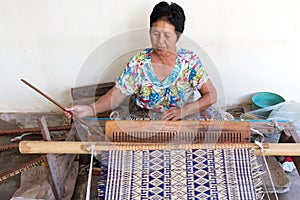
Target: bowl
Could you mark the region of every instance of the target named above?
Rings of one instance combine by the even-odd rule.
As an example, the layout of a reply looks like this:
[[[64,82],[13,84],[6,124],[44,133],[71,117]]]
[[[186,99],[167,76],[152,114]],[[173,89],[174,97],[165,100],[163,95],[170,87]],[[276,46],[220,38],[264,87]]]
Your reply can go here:
[[[254,94],[252,97],[252,109],[255,110],[268,107],[271,106],[284,102],[285,102],[285,99],[281,96],[277,94],[269,92],[261,92]]]

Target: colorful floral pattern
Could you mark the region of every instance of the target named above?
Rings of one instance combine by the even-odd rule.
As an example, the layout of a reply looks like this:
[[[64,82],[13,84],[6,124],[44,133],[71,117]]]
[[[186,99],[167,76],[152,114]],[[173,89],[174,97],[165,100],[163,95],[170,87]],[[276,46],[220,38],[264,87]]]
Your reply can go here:
[[[124,93],[128,95],[135,94],[135,103],[141,108],[153,110],[157,112],[163,112],[172,107],[181,107],[186,103],[193,100],[195,90],[200,89],[203,84],[208,80],[208,76],[202,65],[201,61],[194,52],[181,48],[177,49],[176,63],[172,72],[165,80],[161,81],[157,78],[151,64],[151,57],[153,49],[151,48],[147,48],[131,59],[127,64],[121,76],[117,79],[116,86],[118,88]]]

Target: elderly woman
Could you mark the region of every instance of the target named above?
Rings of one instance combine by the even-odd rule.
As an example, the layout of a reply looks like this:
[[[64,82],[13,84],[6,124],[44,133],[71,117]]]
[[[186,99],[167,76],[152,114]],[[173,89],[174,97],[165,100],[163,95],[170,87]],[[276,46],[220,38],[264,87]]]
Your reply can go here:
[[[185,16],[183,9],[175,3],[160,2],[154,7],[150,17],[150,37],[153,48],[148,48],[140,52],[129,61],[120,77],[117,79],[115,87],[110,90],[107,94],[103,96],[96,102],[90,105],[77,105],[71,108],[66,109],[75,113],[80,117],[90,116],[113,109],[121,104],[128,95],[133,95],[136,106],[146,110],[150,110],[160,114],[160,119],[165,120],[178,120],[193,115],[203,114],[217,99],[216,89],[209,78],[197,55],[192,51],[177,47],[176,44],[184,30]],[[198,90],[202,97],[195,100],[195,93]],[[65,111],[65,115],[70,118],[71,114]]]

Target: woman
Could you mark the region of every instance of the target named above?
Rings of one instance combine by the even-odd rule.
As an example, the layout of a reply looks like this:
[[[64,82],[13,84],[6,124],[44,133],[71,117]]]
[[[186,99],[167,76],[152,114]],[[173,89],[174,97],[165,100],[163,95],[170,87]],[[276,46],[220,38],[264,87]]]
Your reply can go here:
[[[117,79],[115,87],[110,90],[107,94],[103,96],[96,102],[90,105],[77,105],[71,108],[66,109],[75,113],[80,117],[91,116],[106,111],[110,110],[120,105],[128,95],[134,95],[134,102],[138,107],[151,110],[160,114],[160,119],[165,120],[178,120],[193,115],[201,113],[211,106],[217,99],[217,95],[216,90],[203,67],[200,60],[194,52],[181,48],[177,48],[176,44],[184,30],[185,17],[183,9],[175,3],[160,2],[154,8],[150,16],[150,36],[152,47],[142,51],[132,58],[127,64],[121,76]],[[194,94],[198,90],[202,97],[195,100]],[[71,118],[70,112],[65,112],[66,117]]]

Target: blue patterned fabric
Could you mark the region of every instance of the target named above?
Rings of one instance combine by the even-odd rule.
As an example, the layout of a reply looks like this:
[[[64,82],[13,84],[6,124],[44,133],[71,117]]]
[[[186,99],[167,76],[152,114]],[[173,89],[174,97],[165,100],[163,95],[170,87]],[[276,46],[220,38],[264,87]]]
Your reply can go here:
[[[155,200],[176,199],[180,200],[189,199],[221,200],[235,199],[248,200],[261,199],[263,195],[261,184],[261,173],[253,149],[242,148],[242,149],[202,150],[167,150],[123,151],[113,151],[103,152],[101,162],[101,173],[98,188],[98,199],[112,200],[116,199],[120,199],[124,200],[129,199],[151,199]]]

